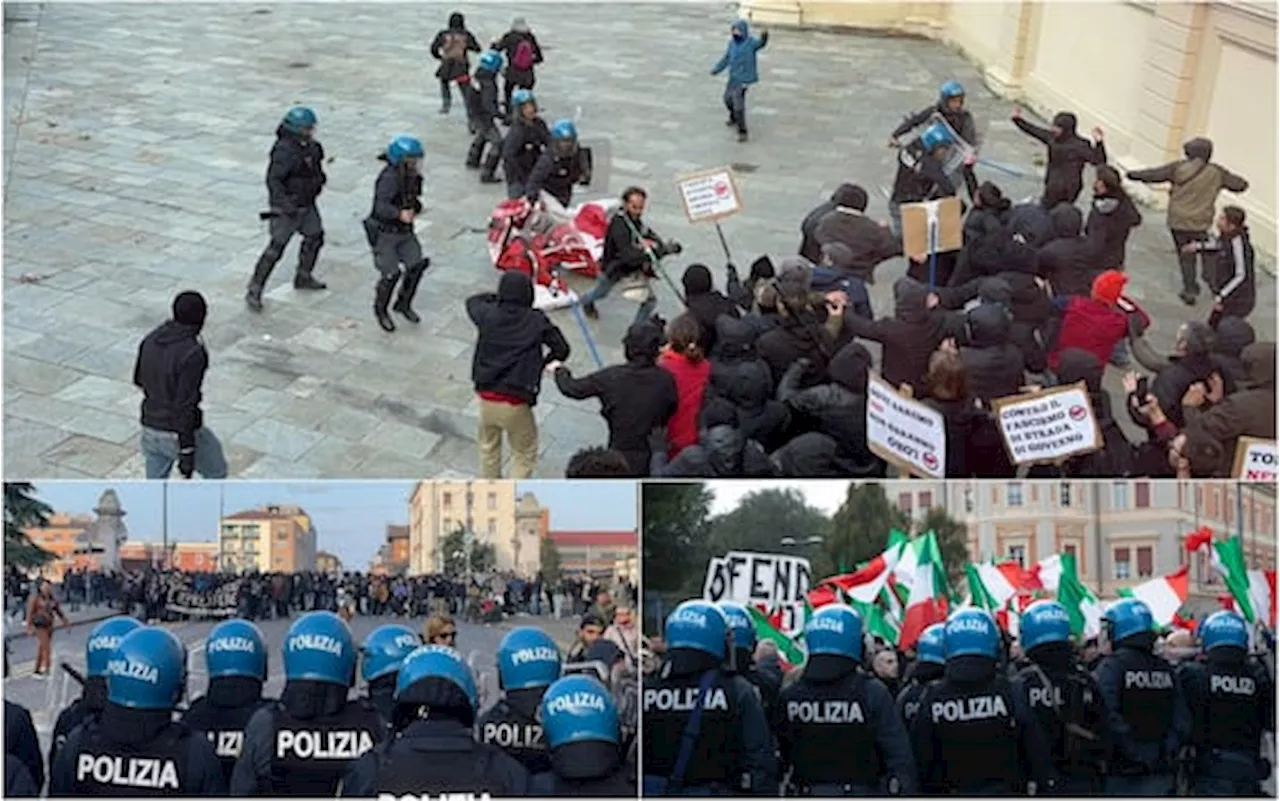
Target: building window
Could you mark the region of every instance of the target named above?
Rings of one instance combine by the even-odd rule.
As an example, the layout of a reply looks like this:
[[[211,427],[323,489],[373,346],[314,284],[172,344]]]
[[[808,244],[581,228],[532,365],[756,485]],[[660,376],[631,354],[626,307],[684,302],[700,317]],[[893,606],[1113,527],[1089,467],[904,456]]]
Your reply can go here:
[[[1126,580],[1130,578],[1130,549],[1126,547],[1124,548],[1115,548],[1113,552],[1113,564],[1114,578],[1118,580]]]
[[[905,513],[911,513],[911,495],[909,492],[899,493],[898,500],[898,506],[901,511]]]
[[[1030,487],[1031,495],[1031,502],[1035,505],[1038,501],[1038,486],[1036,483],[1032,483]]]
[[[1008,559],[1015,561],[1022,567],[1026,567],[1026,547],[1023,545],[1009,545],[1007,551]]]
[[[1125,482],[1113,482],[1113,508],[1118,509],[1127,509],[1130,505],[1129,499],[1128,484]]]
[[[1059,502],[1061,507],[1068,508],[1072,506],[1072,493],[1071,484],[1068,482],[1061,482],[1059,489]]]
[[[963,499],[965,512],[971,514],[974,510],[974,490],[970,487],[965,487]]]
[[[487,532],[490,537],[493,537],[497,535],[497,520],[494,518],[489,518],[487,524]]]
[[[1021,507],[1023,504],[1022,485],[1017,482],[1010,482],[1007,486],[1006,494],[1007,496],[1007,506],[1012,507]]]
[[[1143,481],[1134,483],[1135,497],[1135,503],[1136,507],[1141,509],[1150,508],[1151,494],[1151,486],[1149,482]]]
[[[1153,561],[1153,549],[1149,546],[1141,546],[1136,548],[1136,555],[1138,578],[1147,578],[1152,576],[1154,572]]]
[[[282,529],[277,530],[276,537],[276,541],[288,541],[290,532],[286,529]]]
[[[446,509],[452,509],[452,492],[443,492],[442,495],[442,506]]]
[[[487,496],[488,511],[495,511],[497,508],[497,496],[495,492],[490,492]]]
[[[445,517],[442,522],[442,529],[445,534],[452,533],[455,529],[453,518]]]
[[[920,492],[918,495],[918,508],[923,511],[926,511],[932,509],[932,496],[931,492]]]

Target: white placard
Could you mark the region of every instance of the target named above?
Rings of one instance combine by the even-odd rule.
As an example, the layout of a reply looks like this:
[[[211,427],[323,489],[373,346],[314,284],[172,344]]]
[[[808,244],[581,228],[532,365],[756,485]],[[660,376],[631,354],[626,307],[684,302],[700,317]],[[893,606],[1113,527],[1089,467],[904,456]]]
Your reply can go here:
[[[946,477],[946,433],[942,414],[920,402],[900,396],[891,386],[876,375],[869,375],[866,423],[868,446],[879,457],[917,476],[942,479]]]
[[[764,609],[769,614],[781,613],[782,620],[781,631],[789,636],[795,636],[803,630],[805,620],[804,605],[811,581],[811,571],[808,559],[778,554],[732,551],[720,557],[709,560],[702,598],[711,602],[732,601]]]
[[[1280,475],[1276,441],[1243,436],[1237,440],[1232,477],[1243,481],[1266,483],[1275,483]]]
[[[732,172],[729,168],[720,168],[676,178],[686,216],[691,223],[714,221],[736,214],[742,210],[742,206]]]
[[[1007,451],[1015,464],[1027,464],[1053,462],[1073,456],[1094,451],[1102,446],[1101,433],[1094,416],[1086,385],[1081,382],[1069,386],[993,400],[992,405]]]

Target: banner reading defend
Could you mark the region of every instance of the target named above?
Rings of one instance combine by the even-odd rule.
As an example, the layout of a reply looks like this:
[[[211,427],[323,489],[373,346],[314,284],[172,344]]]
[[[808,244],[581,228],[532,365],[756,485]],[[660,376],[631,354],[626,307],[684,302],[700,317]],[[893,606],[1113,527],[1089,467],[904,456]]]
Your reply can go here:
[[[900,396],[890,385],[875,375],[869,375],[866,420],[867,437],[870,450],[881,458],[918,477],[942,479],[946,477],[946,434],[942,414],[918,401]]]
[[[1015,464],[1049,463],[1102,448],[1101,432],[1094,417],[1086,385],[1080,382],[1072,385],[993,400],[992,406],[1009,455]]]

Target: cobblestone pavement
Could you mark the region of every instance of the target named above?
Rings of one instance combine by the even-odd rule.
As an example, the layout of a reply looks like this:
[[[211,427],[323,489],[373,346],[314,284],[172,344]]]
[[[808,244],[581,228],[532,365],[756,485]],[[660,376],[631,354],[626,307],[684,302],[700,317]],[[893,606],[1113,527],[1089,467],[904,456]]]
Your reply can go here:
[[[6,4],[5,94],[4,393],[6,475],[35,478],[140,476],[136,392],[130,381],[139,338],[167,316],[175,292],[198,288],[212,305],[205,333],[213,364],[205,383],[205,421],[222,438],[235,477],[420,477],[476,473],[477,402],[468,379],[474,332],[460,300],[497,284],[479,233],[502,190],[480,186],[462,165],[468,137],[459,108],[443,117],[427,44],[453,7],[435,4]],[[651,223],[687,245],[674,277],[689,260],[723,261],[713,229],[685,223],[672,180],[679,173],[730,164],[739,170],[746,211],[723,225],[737,261],[794,252],[801,217],[845,179],[867,185],[878,217],[894,170],[886,136],[906,112],[930,104],[940,81],[953,76],[966,83],[992,158],[1030,170],[1042,149],[1007,123],[1008,106],[984,91],[972,66],[941,45],[917,40],[778,30],[761,57],[763,83],[749,93],[752,142],[739,145],[723,123],[722,82],[707,73],[724,48],[729,5],[608,5],[471,6],[467,22],[483,41],[502,32],[514,14],[526,12],[547,53],[536,88],[548,119],[580,114],[582,137],[610,139],[613,155],[609,196],[636,182],[652,189]],[[266,237],[256,215],[265,205],[263,170],[278,118],[294,102],[316,108],[331,178],[319,205],[329,231],[317,274],[331,286],[326,293],[299,294],[291,288],[295,243],[273,277],[262,316],[246,312],[242,290]],[[367,213],[380,147],[402,130],[417,133],[427,145],[424,243],[434,262],[418,299],[424,324],[386,336],[371,318],[374,273],[359,221]],[[1185,310],[1177,300],[1177,266],[1160,213],[1151,212],[1131,245],[1131,289],[1157,316],[1156,344],[1167,347]],[[572,452],[606,438],[595,402],[567,402],[548,381],[537,409],[542,451],[539,475],[558,477]],[[624,298],[609,298],[594,328],[607,362],[620,359],[619,339],[634,309]],[[1254,325],[1274,338],[1275,286],[1263,278]],[[570,366],[579,374],[592,367],[568,311],[555,314],[575,350]],[[891,283],[905,268],[900,260],[883,266],[872,299],[888,311]],[[1030,196],[1039,181],[991,174],[1014,197]],[[664,315],[678,311],[669,290],[658,288]]]

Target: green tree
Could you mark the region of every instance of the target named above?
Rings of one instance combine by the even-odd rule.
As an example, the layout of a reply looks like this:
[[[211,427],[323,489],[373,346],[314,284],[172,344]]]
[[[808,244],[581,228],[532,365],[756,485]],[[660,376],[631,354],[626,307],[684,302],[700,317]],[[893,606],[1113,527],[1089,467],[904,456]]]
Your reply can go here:
[[[35,496],[35,489],[32,484],[24,482],[4,482],[5,525],[4,564],[23,568],[36,567],[46,563],[54,558],[54,554],[33,543],[24,531],[31,528],[43,528],[48,526],[53,509]]]
[[[440,546],[443,552],[445,569],[449,575],[460,576],[466,573],[465,561],[466,544],[464,527],[459,526],[443,538]],[[471,572],[485,572],[491,570],[496,563],[496,551],[492,544],[473,540],[471,550]]]
[[[826,537],[831,523],[822,511],[807,504],[799,490],[789,489],[765,489],[747,494],[733,511],[715,518],[711,522],[711,555],[715,556],[731,550],[752,551],[770,553],[786,553],[787,549],[780,540],[789,537],[801,542],[811,537]],[[793,549],[794,556],[808,557],[812,561],[821,555],[821,549],[801,548]],[[820,565],[812,565],[815,575]]]
[[[929,510],[921,524],[920,531],[925,532],[932,530],[935,534],[950,586],[954,589],[958,587],[964,577],[965,564],[970,560],[968,552],[968,528],[961,522],[949,516],[944,508],[936,507]]]
[[[702,583],[709,547],[708,541],[710,505],[714,496],[702,483],[695,482],[647,483],[641,485],[642,503],[643,561],[644,591],[671,592]]]
[[[540,559],[541,571],[546,582],[553,584],[557,583],[561,577],[562,565],[561,555],[554,541],[549,537],[545,537],[541,540],[540,549]]]
[[[881,484],[872,482],[859,484],[849,483],[845,499],[833,517],[830,534],[824,543],[825,566],[832,572],[847,572],[881,554],[885,549],[889,532],[894,528],[909,532],[910,521],[907,515],[890,502]]]

